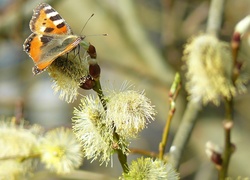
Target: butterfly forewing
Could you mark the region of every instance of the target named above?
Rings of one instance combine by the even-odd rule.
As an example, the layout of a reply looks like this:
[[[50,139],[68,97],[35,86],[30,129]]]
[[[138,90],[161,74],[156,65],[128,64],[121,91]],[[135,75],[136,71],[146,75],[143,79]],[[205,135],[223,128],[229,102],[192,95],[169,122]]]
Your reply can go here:
[[[50,5],[43,3],[39,4],[34,10],[34,13],[30,22],[30,28],[32,32],[43,34],[72,34],[71,28],[66,24],[65,20],[61,17],[57,11],[53,9]]]

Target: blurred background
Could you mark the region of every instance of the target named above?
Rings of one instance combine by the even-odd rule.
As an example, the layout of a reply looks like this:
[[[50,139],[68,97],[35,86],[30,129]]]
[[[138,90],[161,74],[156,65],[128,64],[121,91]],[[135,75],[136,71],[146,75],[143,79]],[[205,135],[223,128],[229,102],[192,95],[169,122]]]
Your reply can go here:
[[[139,0],[135,1],[129,0],[54,0],[49,1],[27,0],[0,0],[0,115],[5,117],[18,115],[22,110],[25,119],[33,123],[37,123],[49,129],[61,126],[71,127],[71,118],[74,107],[78,107],[80,96],[74,103],[69,104],[59,99],[57,94],[55,95],[51,87],[51,80],[46,72],[34,77],[30,69],[34,66],[32,61],[22,49],[22,44],[31,32],[29,28],[29,22],[33,13],[32,10],[41,2],[46,2],[56,9],[71,27],[75,34],[83,34],[87,36],[86,40],[96,47],[98,61],[101,67],[101,82],[104,90],[120,89],[126,81],[132,88],[140,91],[145,90],[146,96],[150,98],[158,113],[156,119],[140,135],[137,140],[132,141],[131,146],[157,152],[169,106],[168,99],[168,91],[176,71],[181,72],[185,85],[185,78],[183,70],[182,53],[184,45],[189,38],[205,31],[210,2],[206,0]],[[224,108],[223,104],[218,107],[211,105],[205,106],[198,116],[198,121],[183,157],[180,169],[181,179],[190,180],[211,180],[216,179],[216,170],[205,155],[205,142],[212,141],[223,146],[223,135],[222,121],[224,117]],[[236,151],[232,157],[229,171],[229,175],[233,177],[250,177],[250,139],[250,94],[246,93],[235,98],[235,122],[232,135],[232,140],[236,145]],[[220,32],[220,39],[229,42],[236,23],[250,13],[250,0],[227,0],[225,6],[223,25]],[[115,155],[112,168],[109,163],[108,167],[100,166],[98,161],[84,161],[82,169],[104,174],[116,178],[120,175],[122,171]],[[177,110],[172,123],[170,139],[168,143],[169,147],[181,120],[187,100],[184,84],[177,101]],[[249,56],[249,47],[245,46],[245,52],[243,56],[247,63]],[[96,14],[88,23],[82,33],[81,30],[92,13]],[[89,94],[94,92],[80,90],[80,94]],[[137,157],[136,155],[129,155],[129,162]],[[100,36],[105,32],[109,36]]]

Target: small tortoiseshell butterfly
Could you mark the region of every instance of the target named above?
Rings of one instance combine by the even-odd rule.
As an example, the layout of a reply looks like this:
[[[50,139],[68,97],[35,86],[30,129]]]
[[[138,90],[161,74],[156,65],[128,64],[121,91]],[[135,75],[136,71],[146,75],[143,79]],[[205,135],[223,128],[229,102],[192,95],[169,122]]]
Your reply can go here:
[[[32,33],[25,41],[23,45],[24,51],[34,60],[35,66],[32,71],[33,71],[34,75],[38,74],[43,71],[57,58],[69,52],[79,45],[79,44],[86,36],[82,36],[74,35],[70,27],[69,26],[56,10],[55,10],[49,5],[45,3],[41,3],[34,9],[34,13],[30,22],[30,28]]]

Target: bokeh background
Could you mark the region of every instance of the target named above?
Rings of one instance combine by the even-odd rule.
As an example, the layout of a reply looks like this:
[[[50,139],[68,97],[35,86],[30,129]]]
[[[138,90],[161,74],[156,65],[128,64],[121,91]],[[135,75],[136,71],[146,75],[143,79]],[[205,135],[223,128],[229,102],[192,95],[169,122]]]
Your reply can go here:
[[[27,0],[0,0],[0,116],[14,116],[23,115],[25,119],[33,123],[39,123],[47,129],[51,129],[60,126],[70,127],[73,108],[78,107],[80,96],[74,103],[69,104],[59,99],[57,94],[53,93],[51,80],[46,72],[34,77],[31,70],[34,64],[22,49],[22,44],[30,33],[29,24],[32,14],[32,10],[41,2],[46,2],[56,9],[71,27],[74,33],[87,35],[86,40],[96,47],[98,61],[101,67],[101,82],[104,90],[109,91],[113,89],[120,90],[127,82],[132,88],[140,91],[145,90],[146,95],[150,98],[158,113],[154,122],[149,124],[148,128],[141,133],[137,140],[132,142],[131,146],[157,152],[163,129],[164,122],[167,116],[169,106],[168,99],[168,91],[176,71],[181,72],[185,85],[185,77],[182,69],[183,63],[181,59],[184,45],[189,38],[205,31],[209,9],[210,1],[206,0],[109,0],[54,0],[49,1]],[[210,104],[203,108],[198,117],[198,121],[184,155],[180,169],[181,179],[190,180],[211,180],[216,179],[216,170],[206,157],[205,150],[205,143],[210,140],[223,146],[223,134],[222,121],[224,117],[224,108],[223,104],[218,107]],[[231,160],[229,175],[233,177],[250,177],[250,94],[246,93],[235,98],[235,122],[232,137],[237,149]],[[226,0],[223,24],[220,31],[220,39],[229,42],[236,23],[250,13],[250,0]],[[115,155],[112,168],[109,163],[108,167],[100,166],[98,161],[94,162],[84,161],[83,169],[117,178],[122,171]],[[170,137],[168,145],[170,145],[180,122],[187,102],[187,95],[184,84],[177,101],[177,110],[172,124]],[[80,31],[92,13],[96,14],[88,23],[82,32]],[[245,52],[243,56],[247,64],[249,47],[245,46]],[[89,94],[94,92],[79,90],[82,95]],[[130,155],[129,162],[138,156]],[[110,35],[102,37],[103,32]],[[51,179],[56,179],[51,174]]]

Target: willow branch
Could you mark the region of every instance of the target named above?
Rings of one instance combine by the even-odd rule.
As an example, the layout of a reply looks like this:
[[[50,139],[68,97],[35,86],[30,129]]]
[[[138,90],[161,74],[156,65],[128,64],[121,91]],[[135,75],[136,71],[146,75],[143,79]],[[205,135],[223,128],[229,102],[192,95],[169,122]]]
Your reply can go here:
[[[148,151],[141,149],[129,148],[131,149],[129,149],[131,154],[136,154],[145,155],[145,156],[157,158],[158,157],[158,153],[153,152],[149,151]]]
[[[170,90],[169,94],[169,98],[170,106],[168,115],[165,126],[162,136],[162,139],[160,143],[159,144],[159,159],[163,160],[163,157],[165,150],[167,142],[170,129],[171,122],[173,118],[175,111],[176,107],[175,106],[175,101],[179,93],[181,86],[181,81],[180,74],[178,73],[176,73],[174,82],[173,83]]]
[[[218,36],[219,33],[221,28],[223,17],[225,2],[225,0],[212,0],[210,6],[209,12],[207,26],[207,30],[206,28],[207,33],[214,34],[216,36]]]
[[[190,138],[192,131],[196,122],[198,113],[200,108],[200,104],[195,102],[190,101],[188,104],[181,122],[181,124],[174,138],[174,140],[170,149],[169,155],[170,161],[174,168],[178,169],[182,155]]]

